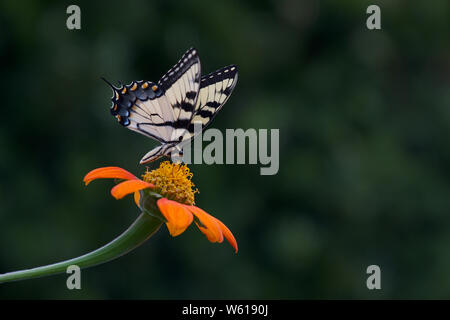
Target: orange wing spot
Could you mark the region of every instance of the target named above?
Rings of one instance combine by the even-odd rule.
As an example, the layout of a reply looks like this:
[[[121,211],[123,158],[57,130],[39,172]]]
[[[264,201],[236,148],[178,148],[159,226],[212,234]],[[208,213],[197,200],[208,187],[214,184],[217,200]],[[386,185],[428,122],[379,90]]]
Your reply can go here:
[[[131,89],[131,91],[135,91],[137,88],[138,87],[136,83],[135,82]]]
[[[155,85],[153,87],[152,85],[152,90],[155,91],[159,88]]]
[[[114,111],[117,111],[118,107],[116,103],[113,108]]]
[[[115,92],[115,95],[117,101],[119,98],[119,96],[118,92]]]
[[[142,83],[142,88],[145,89],[147,89],[149,85],[148,84],[146,81],[143,85]]]
[[[116,117],[119,122],[121,121],[121,117],[122,116],[118,115]]]
[[[125,94],[127,90],[127,89],[125,86],[122,91],[122,94]]]

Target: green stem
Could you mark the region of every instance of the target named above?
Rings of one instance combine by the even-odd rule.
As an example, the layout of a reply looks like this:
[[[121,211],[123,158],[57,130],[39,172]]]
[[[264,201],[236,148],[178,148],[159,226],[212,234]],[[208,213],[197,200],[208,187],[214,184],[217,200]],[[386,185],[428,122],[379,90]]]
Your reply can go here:
[[[150,238],[159,228],[163,223],[161,220],[146,213],[142,213],[127,230],[111,242],[96,250],[79,257],[53,264],[45,266],[24,270],[0,274],[0,283],[28,279],[61,273],[66,271],[67,267],[71,265],[76,265],[82,268],[90,267],[96,265],[115,259],[127,253],[140,245]]]

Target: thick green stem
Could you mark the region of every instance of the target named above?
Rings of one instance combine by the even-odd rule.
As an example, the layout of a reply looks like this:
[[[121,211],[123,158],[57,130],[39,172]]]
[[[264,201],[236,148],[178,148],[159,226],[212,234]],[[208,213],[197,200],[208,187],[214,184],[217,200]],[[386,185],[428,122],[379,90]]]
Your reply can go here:
[[[159,229],[163,222],[159,219],[146,213],[142,213],[127,230],[111,242],[96,250],[79,257],[53,264],[45,266],[24,270],[0,274],[0,283],[12,281],[28,279],[61,273],[66,271],[67,267],[71,265],[76,265],[82,268],[90,267],[96,265],[112,260],[121,256],[139,246],[147,240]]]

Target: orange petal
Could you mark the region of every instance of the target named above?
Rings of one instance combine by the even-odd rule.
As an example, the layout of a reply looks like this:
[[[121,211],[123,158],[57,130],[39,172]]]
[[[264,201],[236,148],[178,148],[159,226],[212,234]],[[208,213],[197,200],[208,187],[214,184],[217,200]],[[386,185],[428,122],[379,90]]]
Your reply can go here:
[[[185,231],[188,226],[192,223],[193,219],[193,215],[181,204],[175,201],[169,200],[165,198],[157,200],[157,204],[161,212],[166,219],[167,220],[166,224],[168,228],[170,233],[173,237],[177,236]]]
[[[219,225],[216,221],[216,219],[201,209],[195,206],[186,206],[199,220],[202,224],[196,223],[198,227],[206,236],[210,242],[217,242],[221,243],[223,240],[223,236],[222,231]]]
[[[138,179],[138,178],[129,172],[119,167],[101,167],[103,168],[98,168],[91,171],[87,174],[86,175],[83,180],[87,186],[91,181],[92,181],[96,179],[105,178],[118,178],[128,180],[134,179]]]
[[[238,247],[237,242],[230,230],[219,220],[218,219],[213,217],[221,229],[224,236],[227,240],[232,246],[235,250],[235,253],[239,252],[238,251]]]
[[[133,180],[130,180],[122,182],[118,184],[114,187],[111,190],[111,195],[117,199],[120,199],[129,194],[147,188],[153,188],[154,186],[153,184],[137,179]]]
[[[140,195],[139,191],[135,191],[134,194],[134,200],[137,206],[139,207]]]

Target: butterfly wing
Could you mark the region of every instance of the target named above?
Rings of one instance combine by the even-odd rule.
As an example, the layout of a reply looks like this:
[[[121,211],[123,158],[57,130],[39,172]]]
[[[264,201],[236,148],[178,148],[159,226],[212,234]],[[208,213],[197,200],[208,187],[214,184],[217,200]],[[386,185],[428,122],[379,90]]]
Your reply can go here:
[[[167,98],[163,95],[163,91],[154,83],[149,81],[135,81],[130,84],[119,88],[112,87],[114,91],[111,110],[112,115],[115,116],[120,124],[134,131],[138,132],[164,144],[171,136],[171,130],[165,126],[166,121],[174,121],[174,116]]]
[[[116,88],[110,84],[114,92],[112,99],[111,113],[117,118],[120,124],[160,142],[163,146],[158,146],[146,154],[141,160],[141,164],[149,162],[169,153],[181,142],[187,141],[194,136],[194,123],[198,122],[202,123],[202,130],[209,124],[228,99],[236,84],[238,75],[236,65],[231,65],[201,77],[201,71],[200,60],[196,49],[190,48],[181,58],[160,80],[158,84],[148,81],[135,81],[128,85]]]
[[[182,141],[186,141],[190,139],[194,136],[194,123],[201,123],[203,131],[208,126],[229,98],[237,82],[238,76],[238,70],[236,65],[229,65],[209,74],[202,76],[200,86],[197,102],[194,111],[192,119],[191,118],[188,128],[188,132],[183,137]]]
[[[196,49],[191,48],[181,58],[161,79],[159,83],[160,88],[164,91],[164,94],[168,99],[173,109],[174,117],[175,120],[173,124],[175,129],[182,128],[186,128],[190,119],[191,119],[196,105],[200,84],[201,71],[200,60]]]
[[[128,85],[117,88],[111,85],[114,92],[112,99],[111,113],[116,116],[119,122],[130,129],[145,135],[164,144],[178,142],[184,134],[195,109],[200,85],[200,61],[196,50],[192,47],[182,57],[161,79],[158,84],[148,81],[135,81]],[[149,154],[152,158],[168,148],[160,148],[157,154],[154,149]],[[150,157],[144,157],[141,161],[149,162]]]

